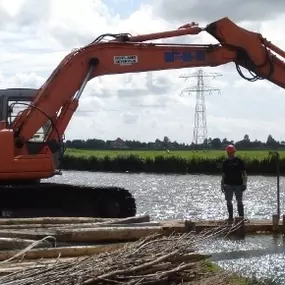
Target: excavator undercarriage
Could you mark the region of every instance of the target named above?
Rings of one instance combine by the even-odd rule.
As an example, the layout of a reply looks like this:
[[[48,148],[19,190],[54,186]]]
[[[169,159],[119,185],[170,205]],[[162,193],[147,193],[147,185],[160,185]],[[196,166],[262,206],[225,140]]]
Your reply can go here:
[[[132,195],[128,190],[118,187],[97,187],[36,181],[25,181],[18,180],[14,181],[0,181],[0,213],[1,217],[10,217],[67,216],[101,217],[106,218],[122,218],[136,215],[136,206],[135,201]],[[0,120],[6,121],[8,126],[13,121],[14,117],[24,110],[33,99],[37,91],[36,89],[20,88],[0,89]],[[49,121],[45,126],[38,131],[32,139],[28,143],[29,154],[36,154],[42,149],[44,136],[50,125]],[[63,149],[62,148],[53,154],[58,167],[59,167]]]
[[[72,185],[57,183],[42,183],[11,185],[0,185],[1,196],[0,205],[2,213],[2,217],[37,217],[41,216],[58,217],[62,216],[85,217],[120,218],[133,216],[137,213],[134,198],[126,189],[117,187],[99,187]]]

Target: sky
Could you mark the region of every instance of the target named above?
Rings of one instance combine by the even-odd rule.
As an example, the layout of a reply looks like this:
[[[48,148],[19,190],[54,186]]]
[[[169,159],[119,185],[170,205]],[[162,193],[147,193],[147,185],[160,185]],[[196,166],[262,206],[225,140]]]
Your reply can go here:
[[[133,35],[171,30],[190,22],[196,22],[203,27],[211,22],[227,16],[237,24],[249,30],[261,33],[267,39],[285,51],[284,25],[285,21],[285,0],[274,0],[274,5],[267,0],[238,1],[234,0],[157,0],[153,1],[139,0],[11,0],[0,0],[0,88],[25,87],[40,88],[62,59],[75,48],[83,47],[103,33],[112,33],[125,32]],[[111,140],[119,137],[125,140],[153,141],[157,138],[162,139],[167,135],[172,141],[192,143],[195,105],[195,92],[185,93],[186,88],[195,87],[197,79],[193,78],[186,81],[179,76],[197,72],[197,68],[183,69],[102,76],[90,80],[81,98],[80,105],[69,124],[65,135],[66,139],[84,139],[93,138]],[[222,76],[205,78],[205,84],[220,90],[206,95],[206,111],[208,131],[208,137],[218,137],[239,140],[247,133],[252,140],[257,139],[264,141],[270,133],[277,140],[285,140],[285,90],[266,80],[260,80],[256,82],[249,82],[240,77],[234,64],[230,63],[224,66],[203,68],[203,72],[209,74],[218,73]],[[213,37],[205,32],[198,35],[168,39],[162,42],[183,43],[218,43]],[[242,70],[247,75],[248,71]]]

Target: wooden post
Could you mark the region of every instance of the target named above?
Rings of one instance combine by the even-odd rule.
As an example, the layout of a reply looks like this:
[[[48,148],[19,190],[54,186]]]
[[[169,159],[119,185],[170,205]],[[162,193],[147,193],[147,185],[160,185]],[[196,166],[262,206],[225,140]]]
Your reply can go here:
[[[236,228],[235,232],[238,237],[245,237],[245,229],[244,218],[240,217],[235,217],[234,220],[234,227],[236,227]]]
[[[280,153],[277,151],[270,151],[269,154],[269,158],[270,156],[272,160],[276,162],[276,174],[277,182],[276,180],[277,186],[277,198],[276,196],[277,204],[277,214],[280,220]]]
[[[196,232],[195,222],[193,222],[190,220],[185,220],[185,224],[184,222],[185,227],[185,231],[188,232],[188,233],[193,231]]]
[[[280,156],[279,152],[277,152],[276,157],[276,167],[277,183],[277,211],[278,219],[280,219]]]
[[[280,216],[277,214],[273,214],[272,217],[272,231],[273,233],[277,233],[279,229],[279,222]]]
[[[282,220],[282,231],[281,231],[284,236],[285,234],[285,216],[283,213]]]

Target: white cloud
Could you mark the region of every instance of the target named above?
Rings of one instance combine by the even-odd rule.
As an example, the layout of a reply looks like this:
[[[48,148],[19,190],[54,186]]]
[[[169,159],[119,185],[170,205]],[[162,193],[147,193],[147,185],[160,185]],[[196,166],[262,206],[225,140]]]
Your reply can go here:
[[[274,18],[280,14],[280,11],[285,8],[285,4],[283,0],[275,0],[273,6],[268,0],[256,0],[237,2],[239,1],[219,0],[214,1],[202,0],[193,0],[189,1],[185,0],[180,0],[179,5],[172,0],[156,0],[154,7],[156,13],[171,20],[184,20],[189,21],[189,17],[195,18],[195,21],[214,21],[219,18],[222,18],[226,16],[231,18],[235,21],[257,21],[270,19]]]
[[[91,42],[100,34],[107,33],[129,32],[134,35],[174,29],[188,21],[202,21],[201,25],[207,24],[206,11],[203,7],[205,1],[188,1],[186,5],[173,5],[177,0],[160,0],[153,6],[141,3],[136,10],[126,14],[107,6],[105,1],[95,0],[48,0],[42,1],[34,0],[2,1],[0,3],[1,26],[0,37],[0,87],[30,87],[37,88],[42,85],[63,58],[74,48],[81,47]],[[83,95],[77,112],[72,119],[66,133],[66,139],[83,138],[92,138],[113,139],[117,137],[147,141],[167,136],[180,142],[191,143],[195,105],[195,93],[180,95],[183,89],[196,84],[195,79],[185,82],[179,75],[196,71],[193,67],[192,69],[157,71],[150,73],[140,73],[108,75],[93,79],[89,82]],[[221,89],[221,95],[214,93],[206,97],[208,128],[208,135],[212,137],[227,137],[235,140],[243,137],[246,132],[253,138],[265,140],[269,132],[278,139],[283,139],[285,134],[281,126],[284,121],[285,98],[283,89],[264,80],[252,83],[245,81],[237,72],[233,63],[224,66],[204,68],[205,72],[220,72],[223,76],[207,81],[207,85]],[[258,10],[262,5],[256,4],[245,7],[241,5],[238,10],[232,9],[229,15],[236,20],[238,24],[253,31],[258,31],[281,48],[285,49],[285,41],[282,37],[282,28],[285,23],[285,14],[279,14],[284,1],[279,1],[280,7],[274,10],[272,4],[265,20],[259,16],[264,14],[263,10]],[[184,43],[216,43],[215,39],[205,33],[195,36],[190,36],[162,41]],[[213,11],[211,17],[215,20],[225,16]],[[248,16],[242,9],[250,10],[252,17]],[[230,3],[226,7],[233,7]]]
[[[139,115],[137,113],[131,112],[125,112],[121,114],[123,123],[126,124],[135,124],[137,123],[139,119]]]

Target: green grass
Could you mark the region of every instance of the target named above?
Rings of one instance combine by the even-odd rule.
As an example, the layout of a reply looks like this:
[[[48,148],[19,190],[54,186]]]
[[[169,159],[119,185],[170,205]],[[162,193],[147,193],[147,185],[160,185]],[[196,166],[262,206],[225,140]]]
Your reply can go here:
[[[172,156],[178,157],[186,159],[193,158],[200,158],[207,159],[207,158],[211,159],[220,157],[225,156],[225,152],[217,150],[204,151],[172,150],[171,149],[169,155],[166,151],[156,150],[135,150],[131,151],[127,150],[89,150],[71,149],[67,149],[66,152],[67,155],[84,157],[88,157],[93,156],[102,158],[106,156],[113,158],[119,156],[128,156],[132,154],[144,159],[147,158],[153,158],[157,156],[163,156],[167,157]],[[270,150],[248,150],[244,151],[238,151],[237,154],[239,156],[248,159],[262,159],[267,158]],[[285,158],[285,150],[279,151],[281,158]]]
[[[62,164],[62,169],[71,170],[114,172],[137,172],[160,173],[187,173],[220,174],[221,170],[221,164],[225,157],[225,152],[221,151],[171,151],[168,153],[165,151],[152,151],[105,150],[100,151],[67,149]],[[276,172],[276,162],[269,155],[269,150],[259,150],[255,151],[241,151],[237,154],[243,158],[247,166],[249,173],[253,174],[274,175]],[[285,151],[280,151],[280,172],[285,174]]]

